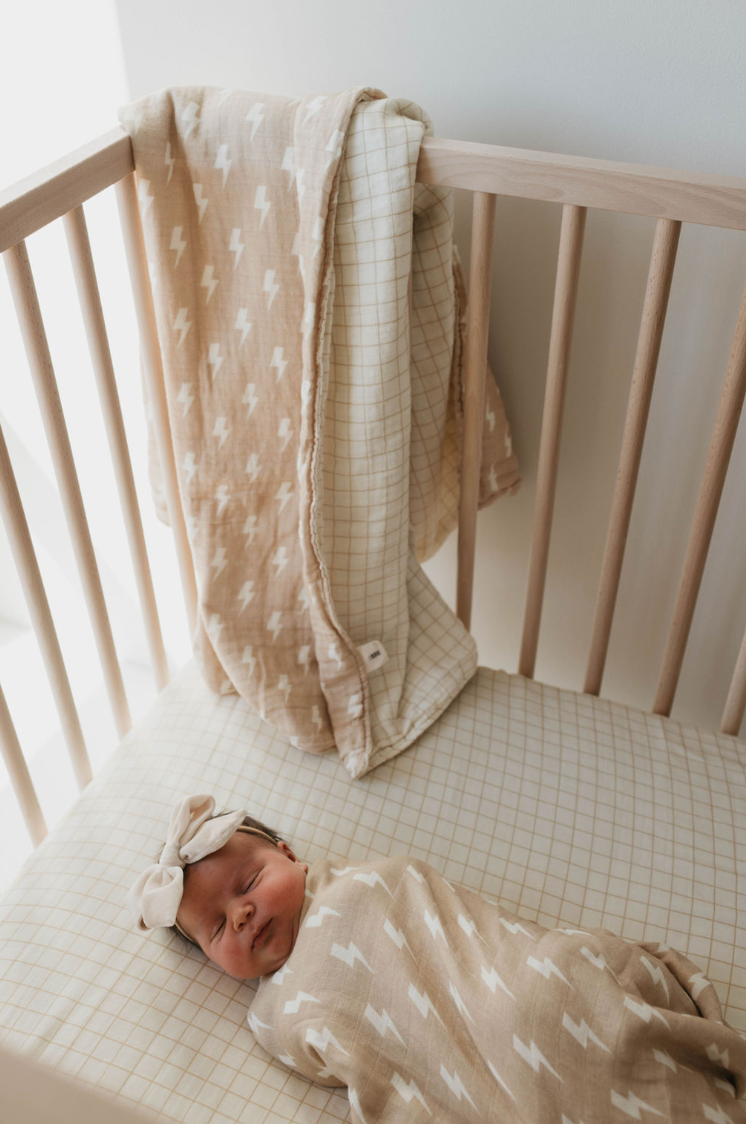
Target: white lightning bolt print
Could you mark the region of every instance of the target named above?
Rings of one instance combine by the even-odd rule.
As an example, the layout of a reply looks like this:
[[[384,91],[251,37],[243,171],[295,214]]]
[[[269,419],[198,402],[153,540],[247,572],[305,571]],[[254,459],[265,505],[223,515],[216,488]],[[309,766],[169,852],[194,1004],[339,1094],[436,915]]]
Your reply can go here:
[[[202,120],[197,116],[199,107],[196,102],[191,101],[181,115],[181,120],[187,123],[187,128],[184,134],[184,139],[188,138],[191,132]]]
[[[610,1053],[609,1049],[595,1034],[590,1028],[583,1018],[578,1025],[574,1022],[567,1012],[563,1013],[562,1025],[575,1039],[585,1050],[589,1040],[606,1052]]]
[[[330,951],[331,956],[343,962],[352,968],[358,960],[374,975],[374,971],[360,951],[354,943],[351,941],[346,949],[342,946],[336,943],[333,944]]]
[[[246,243],[241,242],[241,228],[233,228],[229,245],[229,251],[235,253],[234,266],[234,272],[242,255]]]
[[[277,690],[285,695],[285,704],[287,704],[288,697],[292,690],[288,675],[284,674],[279,677],[277,685]]]
[[[303,125],[307,124],[309,120],[319,112],[326,99],[325,96],[318,96],[311,101],[307,103],[306,107],[307,113],[302,123]]]
[[[354,1088],[348,1086],[348,1095],[349,1103],[355,1111],[360,1121],[360,1124],[367,1124],[361,1110],[358,1094]]]
[[[208,634],[213,642],[214,644],[218,642],[224,626],[219,614],[213,613],[210,617],[207,628]]]
[[[361,716],[363,709],[360,693],[355,693],[349,696],[348,701],[347,713],[353,718],[356,719]]]
[[[622,1111],[628,1116],[636,1120],[641,1120],[640,1109],[654,1114],[658,1116],[663,1115],[660,1111],[647,1104],[630,1091],[626,1097],[621,1095],[612,1088],[610,1096],[611,1103]]]
[[[325,148],[325,150],[329,155],[325,166],[325,170],[333,162],[341,157],[345,134],[339,130],[334,129],[332,132]]]
[[[336,877],[341,877],[347,874],[355,871],[360,868],[352,866],[347,866],[344,868],[335,868],[331,867],[330,872]]]
[[[495,464],[493,463],[490,467],[488,479],[491,493],[496,493],[499,489],[499,483],[497,477]]]
[[[258,517],[254,515],[249,515],[243,527],[243,532],[247,537],[247,545],[250,545],[253,541],[254,537],[258,532]]]
[[[497,1072],[491,1062],[488,1061],[488,1066],[492,1074],[504,1090],[506,1091],[513,1101],[517,1100],[514,1095],[501,1077]],[[563,1115],[563,1124],[565,1124],[566,1119]]]
[[[324,224],[321,216],[317,216],[311,237],[311,240],[314,245],[314,248],[312,258],[316,257],[322,243],[324,232]]]
[[[198,224],[201,224],[206,209],[209,203],[209,200],[203,196],[203,185],[200,183],[193,183],[193,190],[195,201],[199,209]]]
[[[279,501],[280,504],[279,511],[282,512],[286,504],[291,497],[292,493],[291,484],[290,482],[283,482],[277,492],[274,498]]]
[[[415,869],[410,863],[406,868],[406,872],[410,874],[418,882],[422,885],[424,885],[425,881],[424,875],[420,872]]]
[[[320,732],[323,724],[318,705],[312,705],[312,721],[316,728],[317,732]]]
[[[277,551],[271,563],[277,567],[277,574],[281,573],[284,568],[288,563],[287,550],[286,546],[280,546]]]
[[[463,1095],[467,1099],[474,1109],[476,1110],[475,1104],[465,1088],[461,1079],[456,1070],[451,1076],[443,1064],[441,1062],[440,1075],[450,1090],[460,1102]]]
[[[241,338],[240,345],[242,347],[253,325],[247,321],[248,308],[239,308],[238,311],[236,321],[234,326],[235,330],[241,331]]]
[[[562,1079],[550,1064],[533,1041],[533,1039],[528,1047],[514,1034],[513,1037],[513,1048],[531,1067],[537,1074],[541,1065],[545,1066],[561,1083]]]
[[[693,985],[691,989],[691,996],[696,1002],[703,989],[710,986],[710,982],[701,971],[693,976],[688,981],[690,985]]]
[[[435,1018],[444,1026],[443,1021],[437,1012],[429,996],[425,991],[420,994],[411,982],[408,989],[408,996],[424,1019],[427,1019],[429,1013],[432,1013]]]
[[[464,1015],[473,1023],[474,1021],[453,983],[449,979],[449,991],[460,1013]]]
[[[328,652],[328,658],[335,660],[337,666],[337,670],[341,669],[342,663],[339,653],[335,644],[333,643],[329,645]]]
[[[150,185],[150,181],[142,178],[138,178],[138,200],[142,216],[144,216],[152,202],[154,197],[149,191]]]
[[[653,964],[646,956],[640,956],[640,962],[650,974],[653,982],[658,982],[664,988],[667,1000],[669,999],[669,989],[662,968]]]
[[[190,483],[197,470],[197,466],[195,462],[195,453],[190,451],[185,456],[182,468],[187,473],[187,483]]]
[[[248,1025],[254,1034],[256,1035],[258,1029],[262,1027],[268,1029],[273,1029],[270,1025],[265,1023],[258,1019],[258,1018],[250,1008],[247,1018]]]
[[[677,1066],[675,1062],[668,1053],[654,1048],[652,1052],[656,1061],[670,1069],[674,1074],[677,1073]]]
[[[291,419],[288,417],[280,420],[277,436],[279,438],[283,438],[282,450],[283,452],[294,432],[290,427]]]
[[[212,342],[209,346],[207,365],[212,368],[212,380],[214,381],[223,363],[223,357],[219,355],[220,350],[220,346],[219,342]]]
[[[203,271],[202,278],[199,286],[207,289],[206,305],[209,302],[218,283],[218,280],[214,278],[214,267],[211,265],[206,265]]]
[[[256,132],[259,126],[264,119],[262,112],[264,108],[264,103],[256,102],[250,109],[246,116],[245,121],[252,123],[252,130],[250,138],[253,141]]]
[[[309,599],[307,590],[304,588],[299,591],[297,600],[301,602],[301,611],[309,610]]]
[[[710,1060],[719,1064],[728,1070],[729,1066],[729,1053],[728,1048],[721,1052],[718,1049],[715,1043],[707,1047],[707,1055]]]
[[[215,422],[212,436],[219,438],[219,447],[222,447],[230,431],[226,426],[226,417],[218,417]]]
[[[280,286],[274,283],[275,274],[276,270],[267,270],[265,273],[263,285],[263,291],[269,294],[268,308],[271,308],[273,302],[279,290]]]
[[[287,361],[283,359],[284,351],[284,347],[274,347],[272,358],[270,362],[270,368],[273,368],[277,370],[277,382],[279,382],[287,366]]]
[[[616,981],[619,982],[618,978],[606,961],[603,954],[594,955],[591,950],[584,946],[580,950],[581,954],[587,958],[592,964],[601,970],[607,969]]]
[[[638,1002],[634,1000],[631,996],[626,995],[624,1001],[624,1007],[626,1008],[646,1023],[650,1022],[651,1017],[655,1017],[664,1023],[668,1029],[669,1024],[661,1012],[651,1006],[644,1001]]]
[[[296,1064],[294,1058],[288,1054],[278,1054],[278,1059],[291,1069],[296,1069]]]
[[[258,185],[256,190],[254,203],[253,206],[255,210],[261,211],[261,218],[259,224],[260,231],[271,206],[271,202],[266,197],[267,191],[267,187],[262,185]]]
[[[176,252],[176,258],[174,264],[174,269],[178,266],[183,252],[187,245],[186,240],[181,238],[183,229],[181,226],[174,226],[172,233],[170,245],[170,249]]]
[[[218,547],[212,560],[211,565],[215,570],[214,579],[217,579],[225,568],[227,564],[227,557],[225,547]]]
[[[340,913],[330,907],[323,905],[319,907],[318,913],[308,916],[304,924],[308,928],[317,928],[321,926],[325,917],[329,916],[342,917]]]
[[[214,497],[218,504],[217,513],[219,517],[230,501],[230,496],[227,485],[223,484],[216,489]]]
[[[189,383],[182,383],[176,401],[183,406],[183,411],[182,418],[186,417],[190,407],[194,400],[194,397],[191,393],[191,391],[193,384]]]
[[[181,347],[188,332],[191,327],[191,321],[188,320],[188,308],[179,308],[176,319],[173,324],[173,329],[182,333],[177,347]]]
[[[518,922],[510,923],[505,918],[501,917],[499,918],[501,925],[514,935],[520,931],[528,938],[534,940],[535,938]]]
[[[422,1094],[413,1079],[406,1083],[399,1073],[395,1071],[391,1079],[391,1083],[394,1088],[407,1104],[411,1103],[412,1099],[416,1098],[428,1114],[433,1115],[425,1102]]]
[[[255,384],[247,384],[244,393],[241,404],[248,405],[249,408],[246,420],[250,418],[253,411],[259,400],[259,399],[255,392]]]
[[[274,611],[271,615],[267,623],[266,629],[272,633],[273,638],[272,643],[276,642],[278,636],[282,628],[280,611]]]
[[[572,987],[567,979],[548,956],[544,958],[543,962],[539,962],[536,958],[529,956],[526,961],[527,965],[535,970],[548,980],[551,975],[555,975],[564,982],[567,986]]]
[[[302,991],[298,991],[295,999],[286,1001],[284,1006],[283,1013],[288,1014],[297,1014],[303,1002],[319,1003],[319,1000],[309,994]]]
[[[500,976],[496,971],[494,967],[488,973],[484,966],[481,966],[481,977],[484,983],[489,987],[494,995],[496,986],[499,986],[510,998],[515,999],[514,995],[508,988]]]
[[[261,472],[262,471],[257,454],[252,453],[249,458],[245,470],[245,474],[249,475],[252,483],[254,483]]]
[[[448,944],[440,920],[436,915],[432,917],[426,909],[424,912],[424,920],[434,940],[439,936],[440,936],[447,948]]]
[[[239,611],[239,615],[243,612],[246,607],[254,597],[255,593],[253,588],[254,584],[253,580],[246,580],[243,584],[237,598],[241,603],[241,608]]]
[[[245,646],[241,662],[249,667],[249,676],[253,675],[257,661],[253,654],[253,646]],[[272,979],[272,983],[279,982],[276,978],[277,974],[276,972]]]
[[[289,173],[288,191],[292,189],[295,173],[294,148],[291,146],[286,147],[281,166],[281,170]]]
[[[307,676],[310,665],[310,645],[304,645],[299,648],[297,663],[304,668],[304,676]]]
[[[458,918],[458,925],[466,934],[470,938],[475,934],[483,943],[487,943],[477,930],[474,921],[465,917],[464,915],[459,913]]]
[[[385,882],[379,873],[375,872],[359,872],[353,876],[353,880],[361,882],[372,888],[376,885],[380,885],[388,895],[394,897]]]
[[[233,161],[228,155],[229,148],[228,144],[224,143],[219,145],[214,167],[217,170],[222,170],[223,178],[223,189],[225,186],[228,175]]]
[[[329,1029],[325,1025],[320,1033],[312,1029],[306,1030],[306,1041],[322,1053],[331,1045],[333,1046],[343,1054],[348,1055],[348,1053],[341,1045]]]
[[[702,1105],[705,1118],[715,1124],[733,1124],[732,1119],[719,1105],[716,1110],[705,1104]]]

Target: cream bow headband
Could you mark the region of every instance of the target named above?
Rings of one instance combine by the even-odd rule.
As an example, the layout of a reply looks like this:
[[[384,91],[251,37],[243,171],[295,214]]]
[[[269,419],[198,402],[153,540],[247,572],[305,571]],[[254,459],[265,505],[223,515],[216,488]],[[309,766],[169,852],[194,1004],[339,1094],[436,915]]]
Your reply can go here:
[[[176,923],[176,917],[183,893],[183,869],[188,864],[196,862],[221,848],[242,824],[245,814],[240,810],[209,819],[215,806],[214,797],[206,795],[195,795],[182,799],[172,814],[167,838],[158,863],[152,864],[141,874],[128,893],[127,902],[136,924],[143,930],[161,926],[170,927]],[[275,842],[268,834],[247,826],[244,830]]]

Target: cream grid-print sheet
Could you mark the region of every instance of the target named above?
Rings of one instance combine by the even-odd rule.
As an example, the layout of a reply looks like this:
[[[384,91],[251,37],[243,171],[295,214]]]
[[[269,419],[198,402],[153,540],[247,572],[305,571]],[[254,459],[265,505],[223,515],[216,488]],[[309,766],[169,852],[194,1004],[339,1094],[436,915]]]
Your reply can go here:
[[[662,940],[688,954],[713,980],[730,1024],[746,1030],[746,927],[739,911],[739,881],[746,868],[743,822],[746,794],[743,742],[599,700],[483,668],[418,744],[359,781],[351,781],[336,755],[309,756],[292,747],[235,696],[213,697],[191,663],[182,671],[48,840],[38,849],[0,905],[0,1037],[6,1046],[23,1050],[120,1098],[189,1124],[272,1124],[282,1121],[325,1124],[347,1118],[346,1096],[314,1086],[274,1061],[255,1043],[245,1019],[253,987],[230,979],[169,933],[141,934],[131,929],[123,899],[132,880],[158,854],[175,797],[194,791],[213,791],[221,808],[245,807],[285,834],[302,858],[368,859],[387,854],[411,854],[432,863],[445,877],[500,900],[506,907],[545,925],[603,926],[631,939]]]

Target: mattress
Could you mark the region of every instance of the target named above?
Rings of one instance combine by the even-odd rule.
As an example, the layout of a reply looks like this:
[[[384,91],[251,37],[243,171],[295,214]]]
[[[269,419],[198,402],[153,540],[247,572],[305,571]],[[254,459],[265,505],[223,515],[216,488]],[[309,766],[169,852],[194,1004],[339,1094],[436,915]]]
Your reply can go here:
[[[245,1023],[253,988],[214,969],[200,952],[166,931],[141,934],[133,929],[124,905],[127,888],[144,866],[157,859],[173,804],[180,794],[212,791],[221,809],[243,807],[283,833],[302,860],[411,854],[429,862],[448,878],[503,902],[507,907],[547,926],[604,926],[630,939],[661,940],[686,952],[712,978],[731,1024],[746,1031],[746,926],[742,882],[746,866],[746,744],[620,705],[482,668],[435,724],[406,752],[353,782],[335,754],[304,755],[234,696],[213,697],[190,662],[176,677],[24,869],[0,904],[0,1041],[126,1101],[187,1124],[293,1121],[316,1124],[349,1119],[346,1094],[311,1084],[267,1056]]]

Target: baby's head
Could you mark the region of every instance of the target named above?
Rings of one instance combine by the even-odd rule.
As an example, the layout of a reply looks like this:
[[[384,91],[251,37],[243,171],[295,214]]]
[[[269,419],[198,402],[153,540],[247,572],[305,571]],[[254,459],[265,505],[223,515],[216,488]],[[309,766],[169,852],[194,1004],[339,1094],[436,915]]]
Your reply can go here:
[[[213,797],[195,796],[182,801],[172,816],[168,839],[159,861],[143,873],[130,891],[130,907],[141,929],[159,926],[174,927],[193,943],[199,946],[213,962],[237,978],[250,979],[276,971],[286,962],[296,941],[304,898],[307,864],[299,862],[290,847],[273,831],[239,811],[215,817]]]

